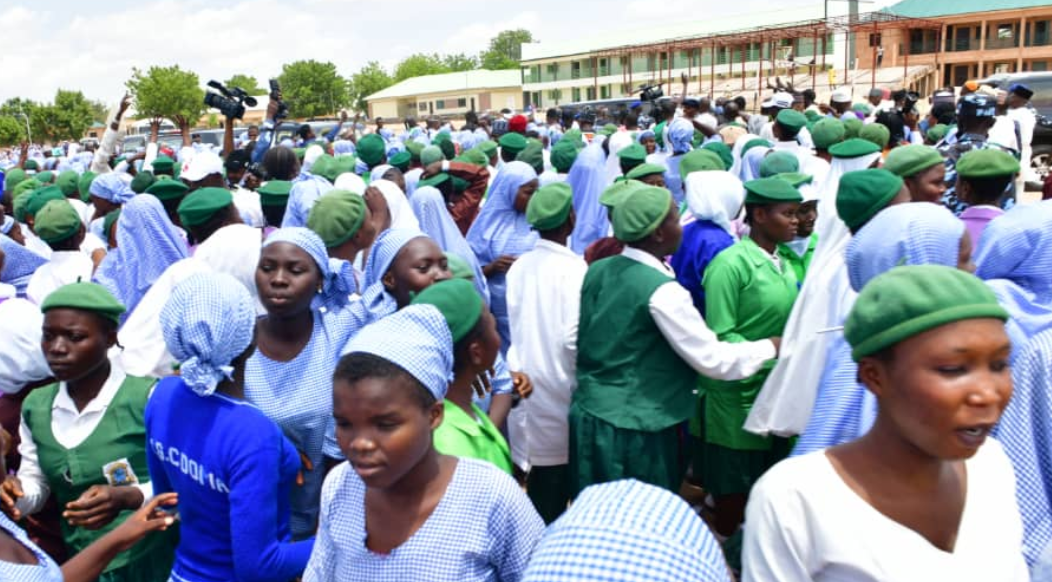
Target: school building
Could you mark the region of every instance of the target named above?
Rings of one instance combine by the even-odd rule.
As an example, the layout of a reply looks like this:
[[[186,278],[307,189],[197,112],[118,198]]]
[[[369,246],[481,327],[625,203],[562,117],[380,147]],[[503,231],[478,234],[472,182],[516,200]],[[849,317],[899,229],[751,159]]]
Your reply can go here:
[[[407,117],[425,118],[431,116],[448,117],[461,117],[469,111],[488,111],[506,108],[518,111],[523,107],[522,82],[518,70],[500,70],[494,71],[481,69],[468,71],[416,77],[405,80],[367,97],[369,118],[400,119]]]

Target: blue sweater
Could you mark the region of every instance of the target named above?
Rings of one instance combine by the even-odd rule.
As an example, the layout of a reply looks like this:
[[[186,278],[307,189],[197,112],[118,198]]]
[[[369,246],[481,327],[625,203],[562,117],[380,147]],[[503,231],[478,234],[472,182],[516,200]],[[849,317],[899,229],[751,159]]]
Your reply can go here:
[[[734,239],[723,229],[711,221],[697,220],[684,227],[681,245],[670,261],[670,265],[675,273],[678,282],[690,292],[695,306],[703,317],[705,316],[705,296],[702,284],[705,270],[710,262],[723,250],[734,244]]]
[[[289,493],[301,465],[298,453],[277,426],[252,405],[220,394],[200,398],[177,376],[161,379],[147,405],[145,415],[150,476],[156,494],[172,491],[178,492],[181,529],[172,579],[191,582],[264,581],[284,582],[301,575],[307,563],[315,541],[289,542]]]

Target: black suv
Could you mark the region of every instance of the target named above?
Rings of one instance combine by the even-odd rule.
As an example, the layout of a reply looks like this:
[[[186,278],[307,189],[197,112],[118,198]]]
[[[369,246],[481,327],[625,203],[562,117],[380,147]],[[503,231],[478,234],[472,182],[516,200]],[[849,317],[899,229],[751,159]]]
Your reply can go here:
[[[1029,87],[1034,93],[1029,103],[1035,111],[1037,120],[1032,141],[1032,157],[1030,163],[1042,184],[1052,169],[1052,72],[1031,72],[1014,74],[999,74],[991,76],[978,82],[1007,90],[1009,86],[1015,83],[1021,83]]]

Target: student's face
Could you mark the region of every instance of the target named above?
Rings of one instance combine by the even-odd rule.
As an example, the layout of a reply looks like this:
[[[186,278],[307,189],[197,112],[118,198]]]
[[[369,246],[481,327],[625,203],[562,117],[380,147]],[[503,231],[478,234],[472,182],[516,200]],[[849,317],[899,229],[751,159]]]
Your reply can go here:
[[[651,186],[655,186],[664,188],[666,185],[663,174],[651,174],[640,178],[640,181],[646,184]]]
[[[96,218],[105,216],[115,209],[119,208],[119,205],[101,197],[91,196],[92,203],[95,208],[95,213],[94,215]]]
[[[441,399],[425,411],[412,391],[417,389],[405,377],[390,378],[365,378],[352,383],[341,380],[334,381],[333,398],[333,410],[336,438],[341,451],[367,487],[385,489],[397,483],[422,461],[432,448],[432,431],[438,427],[443,417],[443,407]]]
[[[646,151],[647,155],[653,154],[656,150],[656,139],[648,137],[642,140],[642,144]]]
[[[256,141],[259,135],[259,131],[256,127],[252,127],[248,129],[247,134],[250,141]]]
[[[286,242],[278,242],[263,247],[255,275],[255,280],[261,303],[270,315],[288,315],[301,313],[309,309],[311,302],[321,283],[321,276],[317,265],[308,253],[297,246]]]
[[[942,197],[946,190],[945,179],[945,166],[941,163],[904,180],[910,191],[912,202],[924,202],[941,203]]]
[[[42,330],[41,346],[53,376],[60,381],[74,381],[84,377],[95,371],[107,361],[107,350],[116,343],[116,328],[107,328],[106,324],[99,315],[81,310],[65,308],[56,308],[48,311],[45,315]]]
[[[1010,344],[1002,321],[994,319],[974,319],[959,321],[938,327],[905,340],[893,347],[891,360],[883,361],[870,356],[859,362],[859,377],[876,396],[880,407],[878,422],[883,422],[910,446],[933,458],[948,460],[965,459],[974,455],[1000,417],[1012,394],[1012,384],[1009,362]]]
[[[808,201],[800,204],[796,213],[796,217],[798,222],[796,232],[796,236],[803,238],[812,235],[817,217],[817,201]]]
[[[441,248],[432,239],[425,237],[418,237],[406,244],[398,253],[390,268],[383,278],[384,287],[395,299],[399,308],[409,304],[410,294],[419,292],[437,282],[452,278],[447,259]]]
[[[754,227],[763,230],[770,239],[776,242],[790,242],[796,237],[799,222],[797,216],[799,203],[780,203],[767,205],[758,208],[754,216]]]
[[[396,184],[403,193],[406,192],[406,187],[404,175],[401,171],[394,168],[392,168],[385,173],[382,177],[383,179],[388,180]]]
[[[487,370],[493,367],[501,346],[501,339],[498,332],[495,318],[487,307],[483,306],[480,320],[483,327],[483,333],[479,341],[480,369]]]
[[[9,237],[20,245],[25,246],[26,242],[24,236],[22,232],[21,226],[18,222],[14,222],[11,229],[8,234]]]
[[[957,269],[971,273],[975,273],[976,266],[972,261],[973,244],[969,232],[965,230],[960,241],[959,246],[958,260]]]
[[[539,183],[539,179],[534,179],[520,186],[517,191],[515,196],[513,205],[515,210],[520,213],[525,213],[529,200],[538,188]]]

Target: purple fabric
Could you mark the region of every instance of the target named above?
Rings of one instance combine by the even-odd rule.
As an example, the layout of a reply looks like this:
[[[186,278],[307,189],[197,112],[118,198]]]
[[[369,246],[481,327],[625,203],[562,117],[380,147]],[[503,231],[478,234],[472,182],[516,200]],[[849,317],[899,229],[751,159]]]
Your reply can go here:
[[[964,223],[971,239],[973,249],[977,246],[981,235],[987,224],[995,218],[1004,214],[1004,210],[993,207],[976,207],[972,206],[965,209],[959,216]]]

